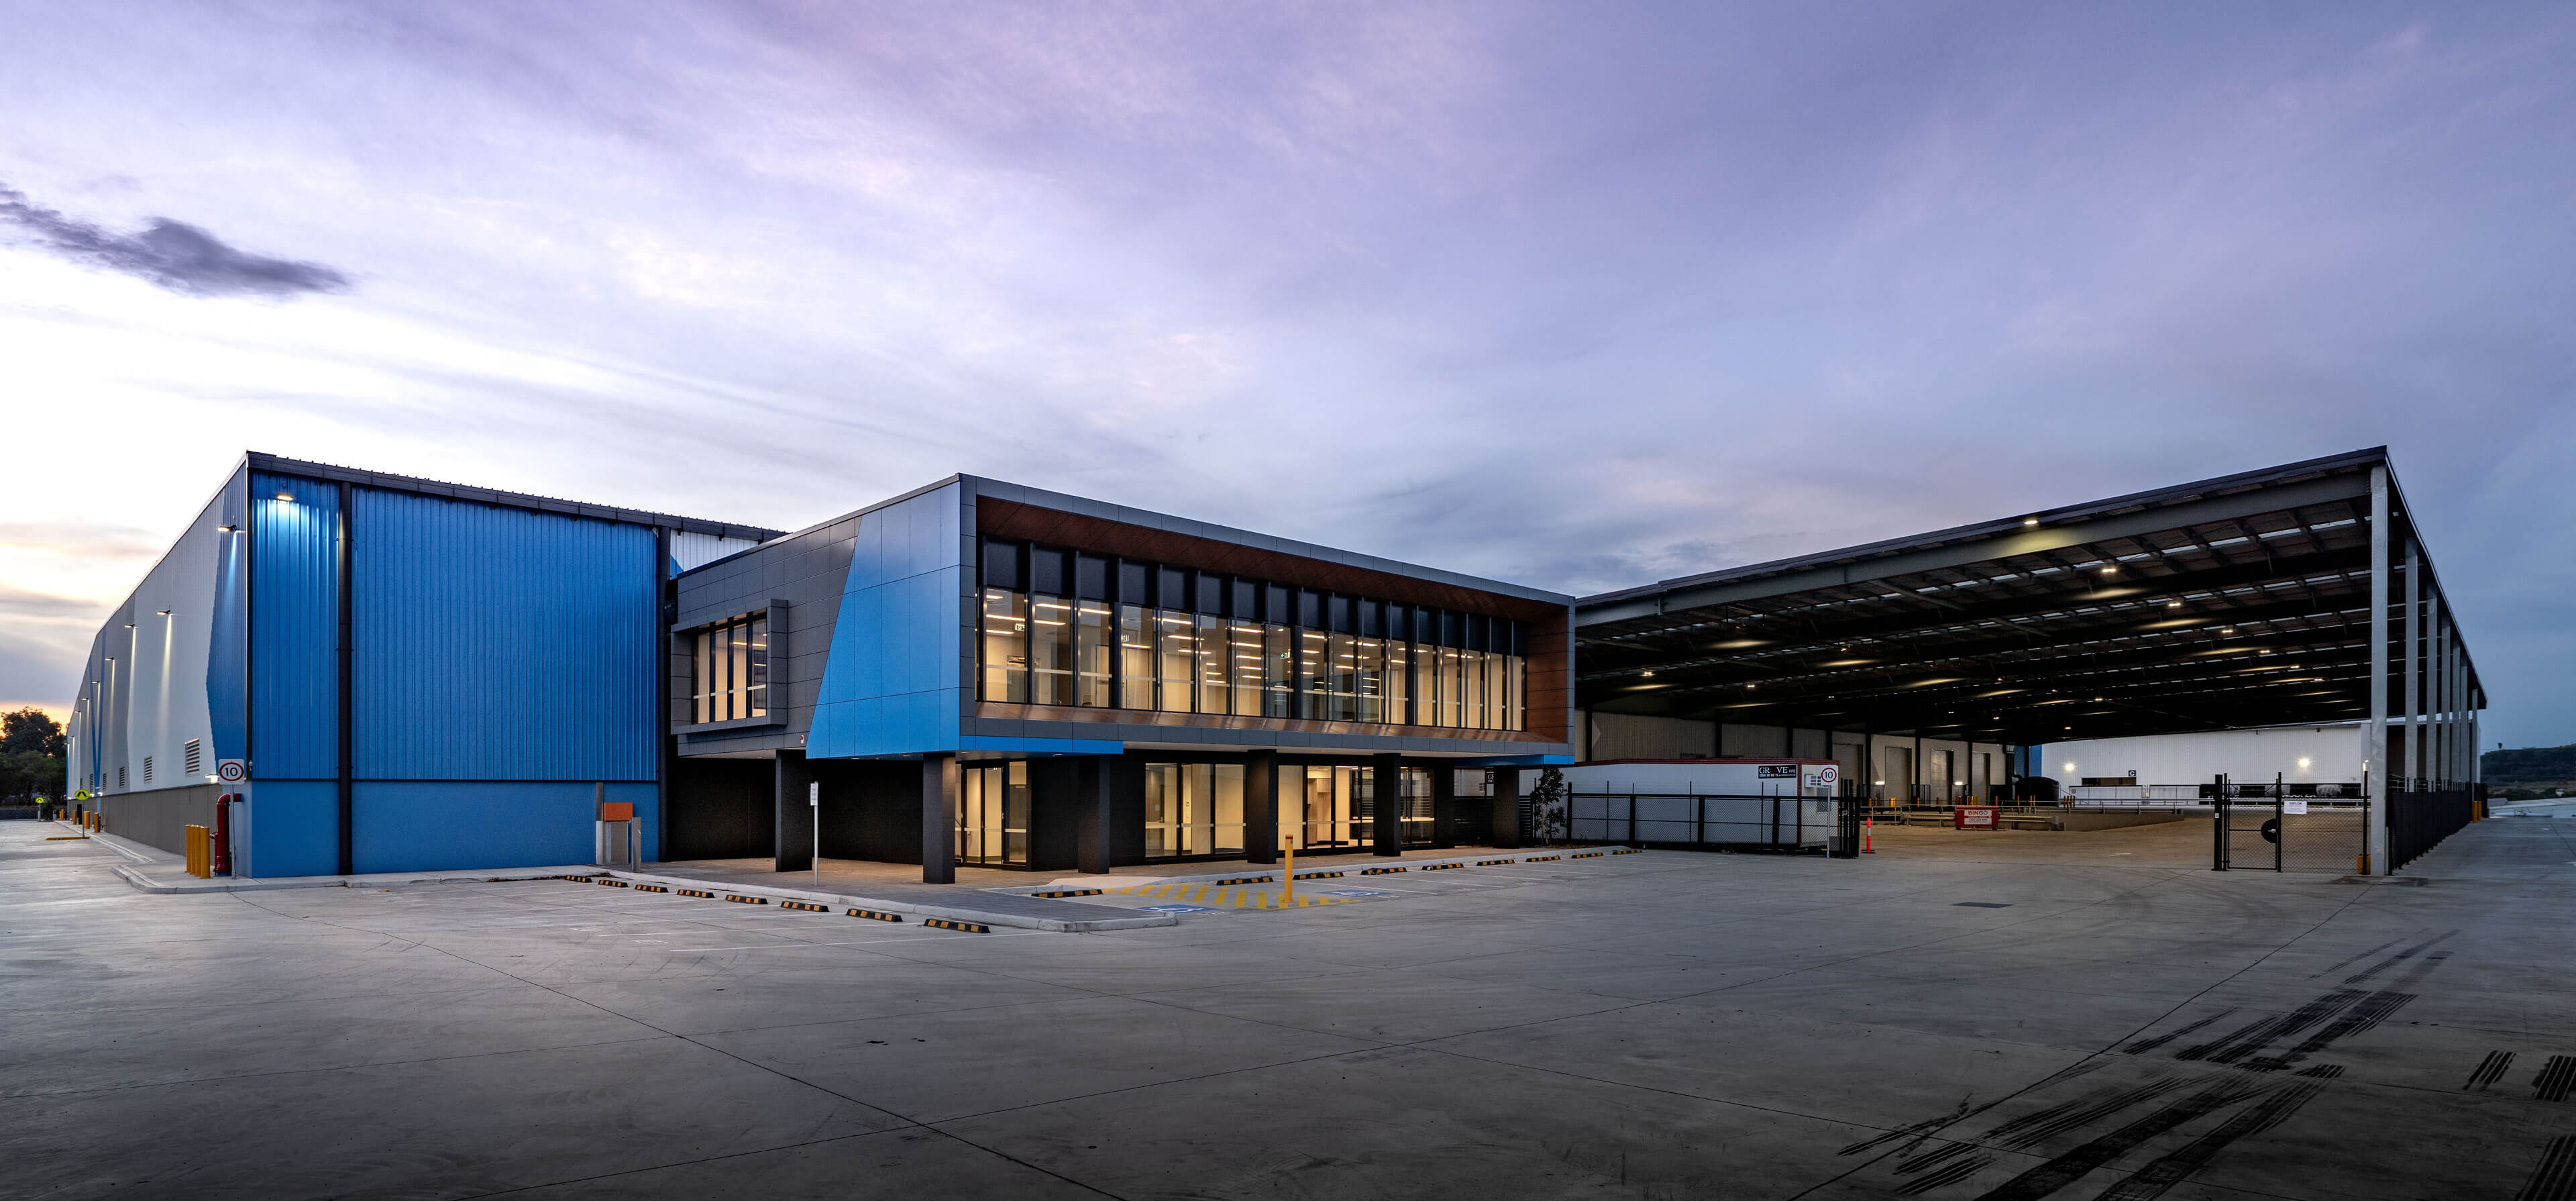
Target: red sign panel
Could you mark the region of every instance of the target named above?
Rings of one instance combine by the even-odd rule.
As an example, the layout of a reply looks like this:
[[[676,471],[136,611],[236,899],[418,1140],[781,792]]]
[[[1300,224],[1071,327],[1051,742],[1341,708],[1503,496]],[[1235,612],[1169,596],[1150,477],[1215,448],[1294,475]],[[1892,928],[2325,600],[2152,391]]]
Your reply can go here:
[[[1954,829],[1994,829],[1998,828],[1999,806],[1954,806]]]

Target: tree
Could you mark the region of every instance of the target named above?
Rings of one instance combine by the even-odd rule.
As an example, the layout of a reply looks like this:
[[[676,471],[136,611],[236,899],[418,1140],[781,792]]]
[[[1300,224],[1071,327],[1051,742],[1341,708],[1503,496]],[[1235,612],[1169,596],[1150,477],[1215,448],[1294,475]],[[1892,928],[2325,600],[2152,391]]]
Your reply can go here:
[[[55,797],[61,795],[64,779],[64,761],[60,758],[25,751],[0,753],[0,799],[18,801]]]
[[[1530,794],[1532,829],[1543,841],[1552,844],[1569,826],[1566,804],[1568,796],[1568,785],[1560,769],[1554,766],[1543,768]]]
[[[63,728],[42,710],[30,707],[0,715],[0,754],[31,752],[48,757],[59,758],[65,754],[65,738]]]
[[[41,710],[30,707],[0,715],[0,797],[14,799],[61,796],[65,776],[65,737],[61,726]]]

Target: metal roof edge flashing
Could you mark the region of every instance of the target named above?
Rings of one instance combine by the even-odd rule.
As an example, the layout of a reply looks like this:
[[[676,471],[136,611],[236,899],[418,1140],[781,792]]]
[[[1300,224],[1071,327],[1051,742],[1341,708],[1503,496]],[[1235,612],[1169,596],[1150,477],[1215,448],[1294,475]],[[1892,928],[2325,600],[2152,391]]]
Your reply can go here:
[[[1858,545],[1662,580],[1648,584],[1581,597],[1574,602],[1577,609],[1640,599],[1675,590],[1805,570],[2018,532],[2034,517],[2045,527],[2101,517],[2125,510],[2176,504],[2214,494],[2294,482],[2302,478],[2390,463],[2385,445],[2155,489]],[[2389,473],[2394,491],[2394,467]]]
[[[264,452],[246,451],[242,463],[249,470],[352,484],[443,499],[470,501],[552,514],[667,528],[731,539],[772,540],[781,532],[761,527],[500,490],[288,458]]]

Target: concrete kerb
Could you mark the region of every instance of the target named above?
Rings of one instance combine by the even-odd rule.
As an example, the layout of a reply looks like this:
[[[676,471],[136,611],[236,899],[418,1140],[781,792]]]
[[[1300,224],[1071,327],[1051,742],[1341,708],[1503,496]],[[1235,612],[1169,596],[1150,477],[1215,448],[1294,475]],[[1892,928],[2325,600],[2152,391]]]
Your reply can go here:
[[[361,888],[461,882],[501,882],[545,879],[568,874],[596,874],[598,869],[585,865],[502,869],[277,878],[273,879],[222,877],[208,880],[191,877],[183,880],[158,880],[133,866],[119,865],[113,870],[136,890],[154,894],[217,893],[339,887]]]
[[[925,918],[1062,933],[1085,933],[1179,925],[1179,918],[1166,914],[1143,914],[1130,918],[1065,920],[979,910],[970,904],[932,905],[818,891],[727,883],[717,884],[696,878],[593,869],[573,869],[619,879],[717,891],[778,900],[790,900],[829,905],[836,909],[855,908]],[[971,891],[961,896],[961,902],[972,895]]]
[[[118,865],[112,870],[130,886],[144,893],[162,895],[346,887],[363,888],[463,882],[515,882],[571,877],[590,878],[606,877],[662,885],[673,889],[690,888],[782,901],[799,901],[838,908],[856,908],[992,926],[1004,926],[1062,933],[1079,933],[1178,925],[1177,917],[1158,914],[1126,918],[1069,921],[990,912],[967,905],[935,906],[811,891],[735,884],[718,885],[692,878],[608,870],[589,865],[562,865],[522,868],[274,878],[161,879],[147,873],[149,868],[173,869],[179,860],[158,852],[142,853],[109,844],[142,865]]]
[[[1567,854],[1597,849],[1586,846],[1561,845],[1498,858],[1478,859],[1471,855],[1452,859],[1382,862],[1370,856],[1336,856],[1336,867],[1299,868],[1299,879],[1309,879],[1310,871],[1355,874],[1363,868],[1389,867],[1424,870],[1507,865],[1603,856]],[[1201,875],[1150,876],[1086,875],[1061,877],[1044,884],[990,888],[983,891],[1028,895],[1035,891],[1074,886],[1090,888],[1118,888],[1166,884],[1223,884],[1266,875],[1275,883],[1282,872],[1276,864],[1248,872],[1238,866],[1234,871]],[[1604,844],[1599,850],[1613,850],[1616,844]]]

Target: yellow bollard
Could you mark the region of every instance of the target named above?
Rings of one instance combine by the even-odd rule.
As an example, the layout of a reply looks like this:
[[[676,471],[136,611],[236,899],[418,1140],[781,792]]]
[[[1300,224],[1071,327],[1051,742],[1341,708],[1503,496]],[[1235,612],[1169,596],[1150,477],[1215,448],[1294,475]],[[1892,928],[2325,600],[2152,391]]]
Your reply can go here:
[[[189,874],[206,879],[211,879],[211,841],[208,827],[192,824],[184,826],[186,870]]]
[[[1281,908],[1293,906],[1295,873],[1294,860],[1295,836],[1291,833],[1283,838],[1285,845],[1285,858],[1284,889]]]

